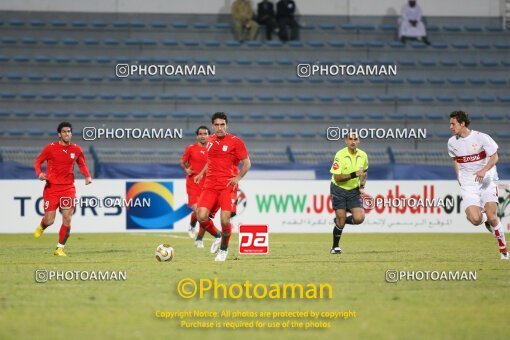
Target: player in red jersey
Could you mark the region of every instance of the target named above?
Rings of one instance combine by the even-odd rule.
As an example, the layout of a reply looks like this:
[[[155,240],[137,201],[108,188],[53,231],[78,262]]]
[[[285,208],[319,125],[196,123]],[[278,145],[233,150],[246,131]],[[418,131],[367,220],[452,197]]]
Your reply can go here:
[[[196,131],[196,136],[197,143],[187,146],[181,160],[180,165],[186,173],[186,189],[188,196],[188,205],[193,211],[191,215],[190,226],[188,233],[191,238],[195,238],[195,233],[194,229],[197,221],[196,214],[198,199],[201,193],[205,180],[202,175],[198,180],[194,180],[201,172],[204,168],[207,162],[207,151],[206,146],[207,140],[210,134],[210,130],[205,126],[199,126]],[[195,245],[198,249],[204,247],[202,240],[206,230],[219,240],[221,235],[214,225],[215,224],[211,220],[200,224],[200,230],[195,241]],[[216,244],[220,244],[218,240]]]
[[[74,164],[77,163],[81,172],[85,177],[85,185],[91,184],[91,176],[87,168],[83,151],[78,145],[70,143],[72,135],[72,125],[67,122],[61,122],[57,129],[59,141],[48,144],[34,162],[34,168],[39,179],[46,182],[43,194],[44,208],[45,214],[35,232],[34,237],[39,238],[47,227],[53,224],[56,214],[56,209],[59,208],[62,215],[63,222],[59,234],[59,240],[54,255],[62,256],[66,256],[63,250],[66,242],[70,234],[71,224],[71,220],[74,210],[74,201],[76,193],[74,182]],[[45,174],[42,170],[42,164],[47,161]]]
[[[249,170],[251,164],[247,150],[243,141],[239,138],[231,134],[227,133],[228,123],[228,119],[226,114],[222,112],[216,112],[211,118],[214,134],[209,139],[207,143],[208,156],[205,171],[205,180],[204,187],[199,199],[198,206],[198,213],[197,217],[199,222],[204,223],[209,219],[210,212],[217,204],[221,210],[220,216],[222,229],[222,233],[220,249],[214,261],[225,261],[228,254],[228,245],[232,227],[230,223],[231,213],[234,209],[235,201],[233,194],[237,190],[237,186],[239,182]],[[235,176],[234,165],[240,163],[242,167],[238,174]]]

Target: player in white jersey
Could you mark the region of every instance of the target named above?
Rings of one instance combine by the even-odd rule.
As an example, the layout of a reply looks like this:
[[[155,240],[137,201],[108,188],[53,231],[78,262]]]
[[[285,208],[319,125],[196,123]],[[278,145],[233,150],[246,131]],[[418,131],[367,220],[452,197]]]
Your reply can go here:
[[[477,226],[485,223],[488,230],[497,238],[500,251],[501,259],[510,259],[506,244],[504,231],[501,223],[497,216],[498,196],[498,190],[497,186],[498,174],[495,166],[498,160],[498,145],[489,135],[469,129],[470,121],[467,113],[460,111],[455,111],[450,114],[450,129],[454,135],[448,140],[448,152],[453,161],[454,167],[461,190],[462,199],[462,205],[465,210],[467,218],[473,225]]]

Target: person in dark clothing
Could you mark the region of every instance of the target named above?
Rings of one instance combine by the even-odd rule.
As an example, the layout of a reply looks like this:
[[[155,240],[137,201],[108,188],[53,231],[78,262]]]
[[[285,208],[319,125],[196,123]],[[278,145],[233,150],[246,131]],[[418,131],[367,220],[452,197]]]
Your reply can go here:
[[[258,3],[257,12],[257,20],[259,24],[265,26],[266,34],[266,39],[271,41],[273,32],[277,26],[275,14],[274,7],[273,3],[267,0],[264,0]]]
[[[280,0],[277,4],[277,20],[279,28],[279,36],[282,41],[293,40],[298,40],[299,26],[295,19],[294,15],[296,10],[296,6],[294,0]],[[289,35],[288,30],[290,30],[290,38]]]

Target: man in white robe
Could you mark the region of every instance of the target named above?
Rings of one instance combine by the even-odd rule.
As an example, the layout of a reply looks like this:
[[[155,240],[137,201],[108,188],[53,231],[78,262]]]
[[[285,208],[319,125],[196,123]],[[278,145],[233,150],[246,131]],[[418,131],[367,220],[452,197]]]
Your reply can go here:
[[[405,44],[406,39],[417,39],[422,41],[427,44],[431,44],[428,40],[425,26],[421,19],[422,15],[422,11],[420,7],[416,2],[416,0],[409,0],[408,3],[404,4],[401,9],[401,15],[397,22],[399,27],[398,32],[399,39]]]

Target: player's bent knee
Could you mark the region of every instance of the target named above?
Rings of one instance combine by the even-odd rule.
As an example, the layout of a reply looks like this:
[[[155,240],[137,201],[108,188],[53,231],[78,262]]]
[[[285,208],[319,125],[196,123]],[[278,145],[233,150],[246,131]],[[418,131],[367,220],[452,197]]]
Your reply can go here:
[[[352,218],[354,219],[355,224],[360,224],[364,222],[365,216],[363,215],[361,216],[356,217]]]
[[[482,221],[482,217],[480,216],[468,216],[468,220],[474,225],[476,226],[480,225]]]

